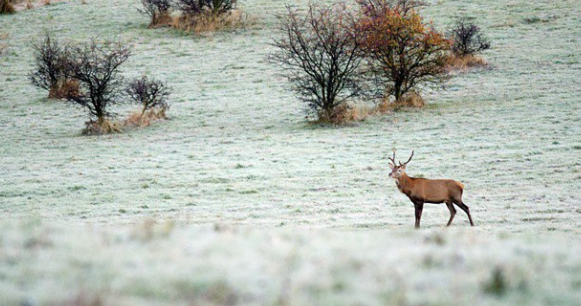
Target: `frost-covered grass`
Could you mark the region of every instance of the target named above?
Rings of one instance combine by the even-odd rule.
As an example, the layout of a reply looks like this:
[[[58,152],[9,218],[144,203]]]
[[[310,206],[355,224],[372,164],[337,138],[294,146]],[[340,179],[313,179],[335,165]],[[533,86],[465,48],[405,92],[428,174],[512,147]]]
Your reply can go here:
[[[9,45],[0,62],[0,304],[60,305],[65,301],[83,305],[98,297],[103,304],[254,304],[261,305],[382,304],[427,305],[475,304],[490,305],[574,305],[581,297],[581,261],[578,243],[581,234],[581,52],[581,8],[576,1],[433,1],[425,11],[441,27],[452,24],[453,17],[468,14],[484,27],[494,47],[484,54],[492,69],[457,75],[443,91],[427,92],[427,108],[373,118],[353,126],[334,128],[306,125],[300,104],[287,89],[279,69],[268,63],[276,12],[283,12],[285,0],[242,0],[243,8],[258,20],[254,28],[196,38],[171,29],[147,29],[148,19],[135,11],[135,0],[66,1],[0,18],[0,34],[9,33],[0,43]],[[168,82],[175,90],[169,121],[117,135],[90,137],[81,136],[85,114],[60,102],[44,100],[46,93],[30,86],[25,74],[31,69],[31,43],[49,29],[62,38],[80,41],[93,37],[122,40],[134,46],[134,55],[123,68],[126,77],[149,73]],[[466,184],[465,202],[470,206],[477,228],[470,228],[463,212],[458,213],[451,230],[441,230],[449,216],[445,206],[427,205],[422,221],[423,231],[413,231],[413,207],[388,178],[386,156],[394,145],[403,159],[413,147],[417,154],[407,171],[414,176],[455,178]],[[490,281],[496,270],[505,278],[505,290]],[[133,108],[121,107],[116,110],[124,116]],[[157,220],[161,225],[151,226],[147,220]]]

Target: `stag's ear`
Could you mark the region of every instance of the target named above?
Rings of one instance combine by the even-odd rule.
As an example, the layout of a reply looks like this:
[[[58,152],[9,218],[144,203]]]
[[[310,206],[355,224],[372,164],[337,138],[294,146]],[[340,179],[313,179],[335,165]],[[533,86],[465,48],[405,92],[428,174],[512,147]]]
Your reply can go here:
[[[406,168],[407,164],[403,164],[402,166],[401,164],[401,167],[404,171]]]
[[[392,163],[388,163],[389,166],[392,171],[394,169],[394,165]]]

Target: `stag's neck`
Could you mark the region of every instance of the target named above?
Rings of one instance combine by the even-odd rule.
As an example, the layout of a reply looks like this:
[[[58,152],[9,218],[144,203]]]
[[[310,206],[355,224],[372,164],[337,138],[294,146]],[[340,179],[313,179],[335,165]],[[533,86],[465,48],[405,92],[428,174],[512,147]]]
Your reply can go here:
[[[415,179],[411,177],[410,178],[407,174],[403,173],[396,181],[397,186],[400,191],[408,196],[411,192],[412,186],[413,186],[412,181]]]

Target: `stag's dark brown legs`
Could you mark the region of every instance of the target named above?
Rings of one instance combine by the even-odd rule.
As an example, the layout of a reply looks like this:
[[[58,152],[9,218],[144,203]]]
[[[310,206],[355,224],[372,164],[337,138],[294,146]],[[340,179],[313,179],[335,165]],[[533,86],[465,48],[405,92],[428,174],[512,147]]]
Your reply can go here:
[[[422,202],[416,202],[415,204],[414,202],[415,210],[415,229],[420,228],[420,222],[424,203]]]
[[[446,226],[449,227],[451,224],[453,220],[456,213],[456,209],[454,207],[452,202],[446,202],[446,204],[448,208],[450,211],[450,218]]]
[[[455,204],[466,213],[469,219],[471,226],[474,226],[468,206],[461,202],[459,204]]]

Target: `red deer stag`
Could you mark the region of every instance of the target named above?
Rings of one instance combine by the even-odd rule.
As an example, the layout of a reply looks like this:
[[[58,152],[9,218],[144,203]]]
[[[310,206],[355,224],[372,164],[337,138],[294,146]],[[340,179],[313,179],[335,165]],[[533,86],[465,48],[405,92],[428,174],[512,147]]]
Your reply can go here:
[[[455,204],[467,214],[471,225],[474,226],[468,206],[465,205],[462,200],[464,185],[458,181],[441,179],[430,179],[409,177],[405,172],[406,166],[413,158],[414,150],[407,162],[403,163],[399,162],[399,167],[395,161],[395,149],[392,158],[389,158],[391,162],[389,165],[392,171],[388,176],[395,179],[398,189],[407,196],[414,203],[415,209],[415,227],[419,228],[424,203],[431,203],[436,204],[445,203],[450,211],[450,218],[447,224],[448,227],[452,222],[456,213]]]

